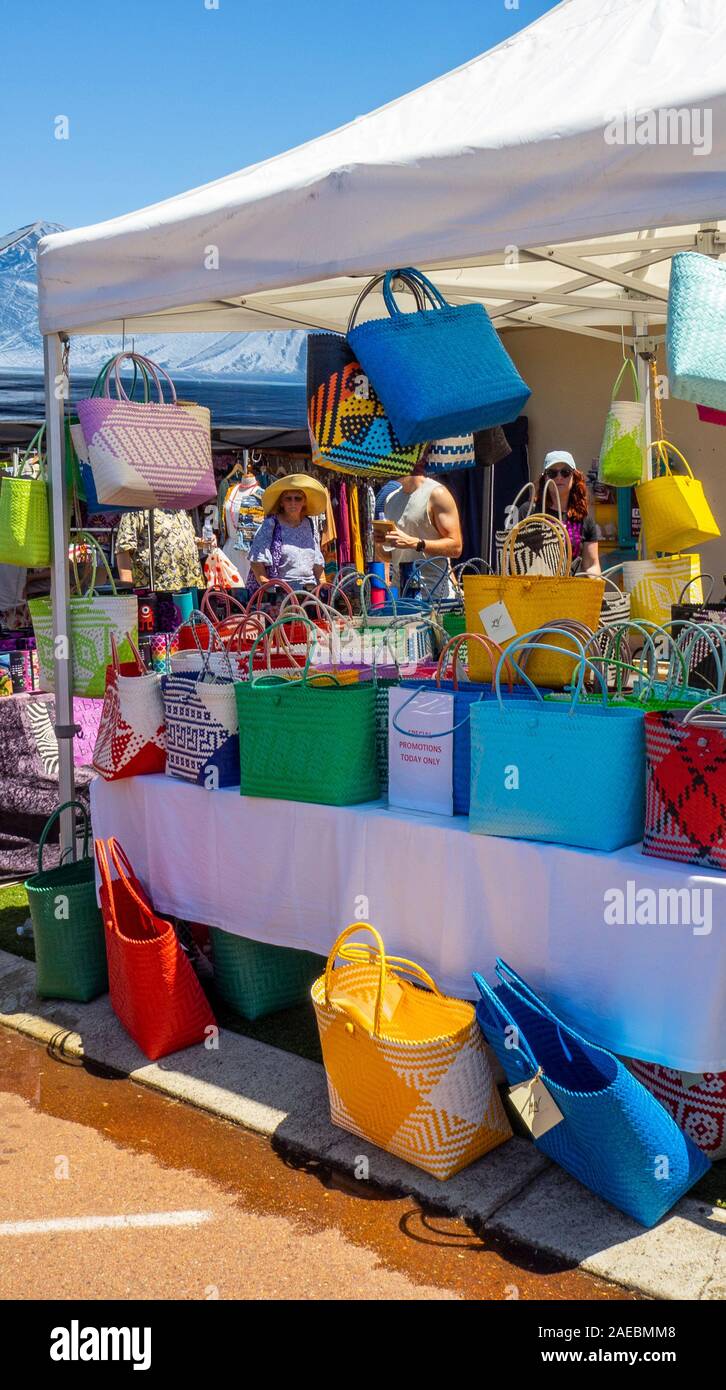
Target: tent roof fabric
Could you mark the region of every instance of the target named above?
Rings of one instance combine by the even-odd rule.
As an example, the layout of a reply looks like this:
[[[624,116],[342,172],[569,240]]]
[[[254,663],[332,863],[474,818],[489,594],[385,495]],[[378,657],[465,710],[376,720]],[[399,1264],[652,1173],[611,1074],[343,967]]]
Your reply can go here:
[[[406,96],[296,149],[135,213],[42,240],[38,251],[39,311],[42,332],[239,331],[303,326],[344,329],[362,277],[401,263],[436,269],[444,290],[464,286],[460,297],[492,302],[492,269],[499,265],[503,305],[517,300],[517,290],[537,294],[555,266],[542,266],[553,246],[654,228],[716,223],[726,215],[726,9],[721,0],[564,0],[555,9],[499,46]],[[636,120],[624,139],[612,123],[619,114],[657,112],[665,118],[652,143]],[[613,310],[598,318],[597,305],[583,304],[580,313],[614,324]],[[633,266],[638,254],[631,247],[616,254]],[[681,112],[686,125],[668,125],[667,112]],[[365,314],[381,311],[370,295]],[[694,245],[691,227],[681,244]]]

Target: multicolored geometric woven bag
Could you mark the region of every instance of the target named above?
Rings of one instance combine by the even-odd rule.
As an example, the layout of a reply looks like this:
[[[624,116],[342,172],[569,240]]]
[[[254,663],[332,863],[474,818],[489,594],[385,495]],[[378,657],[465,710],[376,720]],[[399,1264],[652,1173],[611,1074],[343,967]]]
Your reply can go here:
[[[681,1072],[665,1066],[631,1058],[628,1063],[631,1071],[669,1112],[681,1130],[714,1162],[726,1158],[726,1072],[708,1072],[697,1075]]]
[[[686,711],[665,711],[648,713],[645,717],[646,765],[646,803],[643,854],[726,871],[726,714],[708,716],[703,711],[725,697],[714,697]]]
[[[392,477],[410,474],[422,455],[425,445],[417,444],[404,447],[398,440],[376,392],[343,336],[330,333],[309,335],[307,345],[307,385],[308,419],[313,463],[340,473],[363,474]]]

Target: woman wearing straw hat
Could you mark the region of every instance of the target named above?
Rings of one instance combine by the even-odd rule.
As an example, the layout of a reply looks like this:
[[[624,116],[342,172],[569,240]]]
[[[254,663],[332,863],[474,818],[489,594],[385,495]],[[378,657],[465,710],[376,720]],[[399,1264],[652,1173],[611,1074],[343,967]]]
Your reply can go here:
[[[263,492],[262,503],[265,519],[253,539],[250,552],[250,573],[247,584],[248,591],[254,591],[262,581],[280,579],[296,587],[313,587],[324,578],[324,561],[317,534],[311,518],[326,511],[327,491],[315,478],[304,474],[290,474],[275,481]]]

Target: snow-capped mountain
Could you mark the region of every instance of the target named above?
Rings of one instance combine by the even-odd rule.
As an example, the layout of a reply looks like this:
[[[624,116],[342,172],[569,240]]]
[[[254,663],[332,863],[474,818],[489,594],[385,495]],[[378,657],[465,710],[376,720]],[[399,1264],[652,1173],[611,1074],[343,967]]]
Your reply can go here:
[[[242,378],[268,381],[283,380],[289,383],[304,381],[306,333],[302,330],[218,334],[140,335],[135,339],[135,347],[172,373],[191,377]],[[42,237],[65,229],[57,224],[39,221],[0,238],[0,369],[43,370],[42,341],[38,326],[36,268],[37,244]],[[121,347],[119,338],[74,337],[71,342],[71,374],[95,372]]]

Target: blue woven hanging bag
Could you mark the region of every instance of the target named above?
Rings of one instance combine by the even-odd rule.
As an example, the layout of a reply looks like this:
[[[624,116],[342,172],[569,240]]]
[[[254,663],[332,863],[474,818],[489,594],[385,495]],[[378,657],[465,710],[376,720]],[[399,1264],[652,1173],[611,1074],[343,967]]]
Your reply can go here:
[[[711,1166],[706,1156],[677,1126],[671,1116],[613,1054],[588,1041],[562,1022],[504,961],[496,959],[497,986],[493,989],[477,972],[473,977],[482,997],[475,1010],[482,1033],[495,1052],[511,1086],[529,1080],[540,1071],[542,1080],[564,1119],[534,1141],[536,1147],[599,1196],[646,1227],[654,1226]]]
[[[559,632],[580,650],[579,672],[569,704],[548,702],[514,659],[514,652],[532,648],[543,629],[521,635],[507,647],[506,655],[536,698],[529,701],[504,701],[501,691],[502,659],[495,675],[496,698],[476,705],[471,709],[471,786],[470,829],[475,833],[555,843],[605,851],[636,843],[643,835],[645,798],[645,740],[643,708],[610,704],[602,675],[586,657],[578,637],[554,626],[545,630],[549,638]],[[586,817],[573,796],[569,768],[587,768],[590,798]],[[593,669],[600,686],[602,703],[585,703],[581,700],[586,666]],[[548,644],[549,650],[571,655],[573,650]]]
[[[445,439],[515,420],[531,394],[501,342],[482,304],[475,303],[453,307],[419,270],[410,268],[386,272],[382,289],[389,317],[349,326],[348,342],[366,371],[402,444]],[[419,304],[422,297],[431,307],[403,313],[395,301],[392,285],[396,278],[413,289]]]
[[[707,256],[691,252],[674,255],[671,265],[667,316],[666,345],[668,376],[671,395],[720,410],[726,410],[726,265]]]

